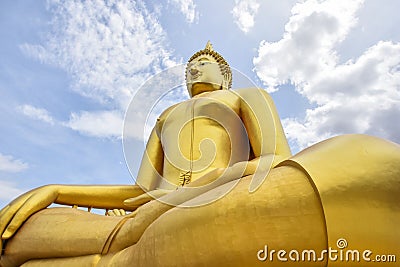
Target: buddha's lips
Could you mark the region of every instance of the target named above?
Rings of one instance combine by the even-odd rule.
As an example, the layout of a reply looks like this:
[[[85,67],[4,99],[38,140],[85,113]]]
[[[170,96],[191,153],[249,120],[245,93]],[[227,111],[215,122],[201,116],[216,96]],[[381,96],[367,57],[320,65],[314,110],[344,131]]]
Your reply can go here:
[[[195,80],[199,78],[202,74],[201,72],[197,72],[196,74],[191,75],[192,80]]]

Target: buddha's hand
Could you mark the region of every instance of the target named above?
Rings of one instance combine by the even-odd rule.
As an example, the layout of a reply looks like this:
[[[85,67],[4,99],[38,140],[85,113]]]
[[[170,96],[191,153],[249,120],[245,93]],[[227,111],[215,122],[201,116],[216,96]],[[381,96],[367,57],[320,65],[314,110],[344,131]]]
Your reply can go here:
[[[108,210],[106,214],[106,216],[123,216],[127,215],[126,211],[123,209],[111,209],[113,210]]]
[[[156,189],[143,194],[136,197],[127,199],[124,201],[124,205],[131,208],[136,208],[152,200],[157,199],[173,191],[173,190],[160,189]]]
[[[14,234],[27,219],[34,213],[45,208],[51,204],[57,199],[58,193],[58,185],[47,185],[32,190],[20,196],[11,202],[0,211],[0,229],[1,239],[3,240],[11,238]]]

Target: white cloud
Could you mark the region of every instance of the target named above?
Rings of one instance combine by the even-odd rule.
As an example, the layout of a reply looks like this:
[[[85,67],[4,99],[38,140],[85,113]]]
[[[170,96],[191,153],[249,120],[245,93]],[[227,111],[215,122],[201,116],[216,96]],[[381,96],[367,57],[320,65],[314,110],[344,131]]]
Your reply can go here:
[[[310,101],[315,106],[307,110],[305,118],[289,118],[282,120],[289,139],[295,142],[300,149],[334,135],[346,133],[367,133],[400,142],[400,129],[397,122],[400,115],[400,44],[391,42],[380,42],[366,50],[359,58],[340,64],[337,52],[338,44],[346,38],[351,28],[357,24],[356,13],[364,1],[344,1],[332,0],[320,1],[310,0],[295,5],[292,11],[292,15],[285,28],[286,32],[280,41],[273,43],[264,41],[260,44],[258,57],[254,58],[255,71],[260,78],[267,85],[269,92],[277,90],[279,85],[290,82],[296,86],[296,90]]]
[[[69,128],[87,136],[103,138],[122,138],[123,113],[119,110],[107,111],[82,111],[78,113],[71,113],[69,121],[64,122],[56,120],[50,116],[47,110],[41,108],[37,108],[30,105],[23,105],[16,108],[25,115],[33,119],[43,121],[52,125],[60,125]]]
[[[25,115],[33,119],[38,120],[54,125],[54,120],[47,110],[42,108],[37,108],[30,105],[20,105],[22,106],[18,106],[17,109],[19,111]]]
[[[0,153],[0,171],[9,172],[14,172],[12,173],[19,172],[26,170],[29,167],[27,163],[25,163],[18,159],[14,159],[12,156],[8,155],[4,155]]]
[[[188,23],[189,22],[190,23],[197,22],[199,18],[199,12],[196,11],[196,6],[193,1],[194,0],[170,0],[175,6],[179,8],[180,12],[184,15]]]
[[[231,12],[233,16],[234,20],[234,21],[240,29],[241,30],[246,33],[254,26],[254,18],[256,15],[258,11],[259,7],[259,3],[255,0],[235,0],[235,5]]]
[[[71,1],[49,0],[48,9],[52,13],[51,30],[41,44],[24,44],[19,47],[26,54],[47,64],[51,64],[66,70],[72,78],[72,88],[82,95],[96,100],[106,109],[116,109],[122,114],[138,87],[151,75],[176,64],[171,58],[170,53],[166,45],[166,35],[155,14],[150,12],[142,0],[134,1],[124,0],[115,2],[102,0],[94,1]],[[79,115],[73,112],[69,126],[74,130],[96,136],[102,136],[108,133],[113,137],[116,133],[114,123],[121,122],[113,112],[94,112],[90,114],[85,110]],[[102,123],[105,117],[113,122],[111,129],[106,129]],[[85,121],[90,117],[91,121],[90,127],[78,121]],[[188,13],[192,6],[188,5]]]
[[[285,26],[285,32],[283,38],[277,42],[270,42],[262,41],[258,50],[259,55],[253,60],[256,73],[263,81],[267,85],[270,92],[277,90],[277,86],[285,83],[289,81],[297,85],[304,86],[304,83],[321,71],[328,71],[335,67],[337,60],[337,56],[336,51],[332,49],[345,38],[351,28],[356,24],[355,13],[364,1],[360,0],[345,1],[347,0],[329,0],[325,1],[309,0],[302,3],[297,4],[292,8],[290,20]]]
[[[24,193],[24,190],[22,190],[18,188],[12,183],[0,180],[0,189],[1,187],[0,201],[4,201],[6,202],[10,201],[15,198],[15,197]]]
[[[119,111],[104,111],[90,112],[84,111],[78,114],[72,112],[69,122],[64,123],[64,125],[85,135],[103,138],[121,138],[122,134],[123,116]]]

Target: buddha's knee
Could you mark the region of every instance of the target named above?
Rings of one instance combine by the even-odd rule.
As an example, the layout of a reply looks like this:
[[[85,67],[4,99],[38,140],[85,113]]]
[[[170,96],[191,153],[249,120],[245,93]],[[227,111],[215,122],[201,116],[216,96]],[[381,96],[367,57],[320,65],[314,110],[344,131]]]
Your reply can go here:
[[[139,241],[136,245],[121,252],[116,256],[122,259],[135,262],[135,266],[151,266],[161,262],[163,266],[174,266],[178,263],[183,266],[195,266],[209,264],[225,266],[250,266],[261,262],[256,254],[266,246],[277,251],[281,249],[296,249],[300,251],[310,249],[321,251],[326,248],[327,242],[325,224],[322,208],[317,194],[306,175],[301,171],[293,167],[284,166],[270,171],[263,184],[258,190],[252,193],[248,192],[251,176],[243,178],[228,194],[216,201],[200,207],[188,208],[174,208],[157,219],[153,224],[148,227]],[[211,191],[198,198],[210,198]],[[315,262],[315,267],[324,262]]]

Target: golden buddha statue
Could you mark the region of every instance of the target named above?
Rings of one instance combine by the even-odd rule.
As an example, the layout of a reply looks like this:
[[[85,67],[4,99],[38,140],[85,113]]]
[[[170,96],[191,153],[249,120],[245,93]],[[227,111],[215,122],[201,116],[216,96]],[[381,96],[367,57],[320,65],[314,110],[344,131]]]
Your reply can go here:
[[[292,156],[275,107],[271,98],[264,90],[253,88],[229,91],[232,81],[231,70],[223,57],[208,43],[206,48],[194,54],[189,60],[186,71],[187,86],[191,99],[170,107],[161,114],[149,138],[135,185],[128,186],[72,185],[46,185],[23,194],[0,211],[0,233],[4,244],[0,266],[141,266],[253,266],[267,264],[273,266],[364,266],[366,260],[369,267],[381,264],[372,256],[389,254],[399,259],[400,231],[397,225],[400,221],[400,145],[366,135],[345,135],[326,140]],[[104,216],[70,208],[46,208],[53,203],[110,209],[113,216]]]

